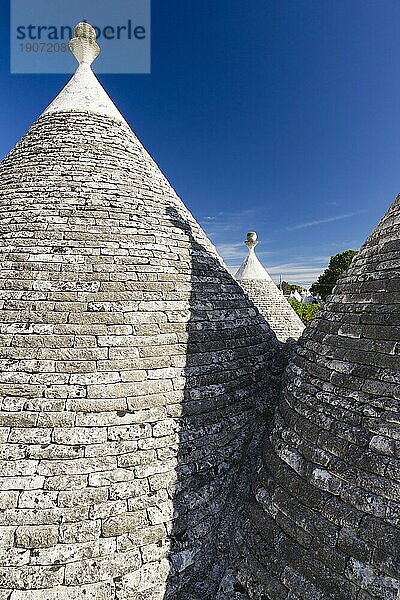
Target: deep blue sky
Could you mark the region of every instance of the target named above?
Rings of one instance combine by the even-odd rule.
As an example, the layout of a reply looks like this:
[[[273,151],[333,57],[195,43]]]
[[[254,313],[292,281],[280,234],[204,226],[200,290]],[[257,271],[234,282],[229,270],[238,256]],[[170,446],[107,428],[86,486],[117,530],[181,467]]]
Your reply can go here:
[[[351,248],[358,248],[400,190],[400,3],[396,0],[250,0],[153,0],[152,5],[152,75],[100,75],[101,82],[230,266],[238,266],[245,254],[244,240],[247,230],[257,230],[260,242],[258,254],[276,280],[281,272],[285,279],[305,284],[313,281],[333,254]],[[0,157],[4,157],[68,80],[66,75],[9,75],[9,22],[8,3],[3,1],[0,10]]]

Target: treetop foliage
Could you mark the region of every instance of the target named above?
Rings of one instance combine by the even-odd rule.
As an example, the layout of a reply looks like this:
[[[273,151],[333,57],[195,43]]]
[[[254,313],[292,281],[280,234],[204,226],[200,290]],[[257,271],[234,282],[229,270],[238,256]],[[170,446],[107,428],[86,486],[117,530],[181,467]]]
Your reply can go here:
[[[308,326],[318,311],[320,306],[319,304],[307,303],[305,304],[293,299],[290,299],[289,302],[295,311],[306,326]]]
[[[301,293],[303,288],[301,286],[294,284],[290,284],[286,281],[282,281],[280,286],[277,287],[281,287],[281,290],[285,296],[291,295],[289,294],[297,290],[300,294]]]
[[[331,293],[339,278],[348,268],[353,258],[358,252],[350,249],[331,257],[328,267],[325,270],[319,277],[315,283],[311,286],[310,290],[313,295],[320,294],[324,300]]]

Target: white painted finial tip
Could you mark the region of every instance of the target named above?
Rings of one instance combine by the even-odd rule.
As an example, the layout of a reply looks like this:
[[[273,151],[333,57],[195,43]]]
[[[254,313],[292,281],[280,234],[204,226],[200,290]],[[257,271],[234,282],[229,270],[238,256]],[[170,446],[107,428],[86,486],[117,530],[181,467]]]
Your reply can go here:
[[[86,63],[89,65],[96,59],[100,52],[100,49],[96,41],[96,33],[93,27],[88,22],[79,22],[75,28],[74,33],[75,37],[70,41],[69,46],[72,53],[73,53],[79,64]]]
[[[247,237],[244,243],[249,249],[253,248],[258,244],[257,237],[257,233],[255,232],[248,232],[247,235]]]

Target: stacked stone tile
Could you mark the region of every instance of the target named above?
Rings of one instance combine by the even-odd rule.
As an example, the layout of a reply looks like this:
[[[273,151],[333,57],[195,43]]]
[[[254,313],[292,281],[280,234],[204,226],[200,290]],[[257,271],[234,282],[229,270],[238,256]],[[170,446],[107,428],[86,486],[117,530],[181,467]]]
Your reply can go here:
[[[248,253],[243,263],[239,268],[235,275],[236,279],[257,307],[281,342],[286,342],[290,339],[298,339],[301,335],[304,329],[304,325],[298,316],[285,298],[279,290],[257,257],[254,250],[257,243],[257,234],[254,232],[248,232],[245,243],[248,248]]]
[[[226,565],[227,543],[251,473],[259,415],[275,403],[281,368],[278,342],[268,326],[223,265],[209,241],[96,80],[89,66],[97,51],[92,27],[81,23],[72,46],[81,63],[73,79],[0,165],[0,352],[1,358],[0,389],[0,600],[131,600],[213,598]]]
[[[239,561],[239,579],[252,599],[394,600],[400,597],[400,251],[400,197],[398,197],[358,254],[317,317],[303,335],[286,373],[283,393],[263,454],[262,463],[238,542],[241,554]]]
[[[0,166],[0,600],[266,600],[394,600],[399,597],[400,499],[400,321],[400,196],[393,204],[298,345],[285,377],[283,395],[272,420],[282,369],[282,347],[247,295],[228,273],[209,241],[94,77],[89,65],[98,52],[93,29],[80,23],[71,46],[81,65],[70,82]],[[273,420],[267,437],[263,429]]]

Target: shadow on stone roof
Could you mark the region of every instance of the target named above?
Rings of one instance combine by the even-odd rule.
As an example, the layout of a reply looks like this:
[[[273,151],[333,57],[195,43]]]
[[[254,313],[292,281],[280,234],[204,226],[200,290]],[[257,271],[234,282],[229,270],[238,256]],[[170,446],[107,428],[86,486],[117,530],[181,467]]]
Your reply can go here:
[[[171,571],[167,581],[165,599],[188,600],[216,599],[219,586],[230,563],[229,559],[235,530],[239,521],[239,515],[249,495],[250,482],[259,458],[266,425],[270,420],[279,389],[283,358],[276,350],[276,343],[271,346],[271,335],[263,319],[254,311],[238,285],[227,272],[222,272],[219,263],[193,236],[190,226],[172,206],[166,209],[173,227],[178,227],[190,243],[191,266],[190,317],[187,323],[187,343],[184,396],[180,409],[181,413],[176,471],[177,481],[172,486],[174,517],[170,540]],[[237,593],[243,588],[234,583]],[[222,291],[224,285],[231,289]]]

